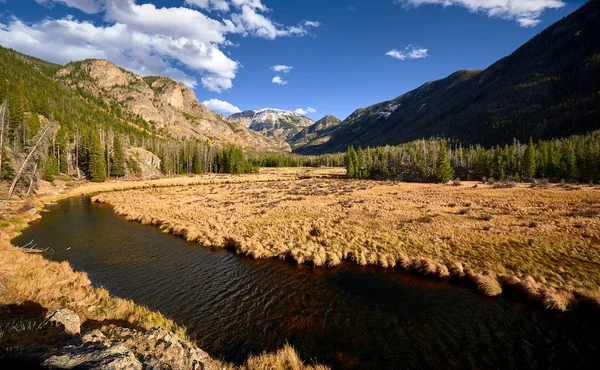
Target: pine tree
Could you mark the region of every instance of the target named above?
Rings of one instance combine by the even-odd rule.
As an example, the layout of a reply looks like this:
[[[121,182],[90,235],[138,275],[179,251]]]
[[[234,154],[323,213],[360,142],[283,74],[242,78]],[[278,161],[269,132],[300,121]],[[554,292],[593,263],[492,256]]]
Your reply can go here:
[[[529,143],[526,148],[525,151],[522,163],[522,168],[521,172],[525,179],[531,179],[535,176],[536,170],[536,154],[535,147],[531,138],[530,137]]]
[[[356,152],[353,146],[349,146],[348,149],[345,159],[346,164],[347,174],[346,173],[347,178],[357,178],[356,165]]]
[[[435,170],[435,177],[438,182],[445,183],[451,180],[454,176],[454,171],[449,160],[448,155],[448,151],[447,146],[445,141],[442,141],[440,144]]]
[[[11,162],[7,154],[8,154],[5,148],[0,148],[1,151],[2,149],[2,161],[0,164],[0,180],[12,180],[14,177],[15,172],[13,166],[12,168]]]
[[[90,156],[89,163],[89,174],[91,181],[96,182],[104,182],[106,179],[106,171],[103,147],[101,143],[99,135],[95,131],[91,136],[89,152]]]
[[[195,150],[192,157],[192,172],[195,174],[201,174],[202,172],[202,163],[200,162],[200,158],[197,150]]]
[[[37,113],[31,113],[28,119],[27,118],[26,131],[25,140],[27,141],[33,138],[38,132],[41,126],[38,115]]]
[[[125,176],[126,172],[126,162],[124,149],[119,135],[117,134],[114,139],[113,149],[112,164],[110,169],[112,177],[121,177]]]
[[[572,180],[577,178],[577,171],[575,151],[572,145],[567,142],[564,142],[561,151],[561,167],[562,177],[565,179]]]
[[[59,173],[59,169],[58,160],[56,157],[52,156],[48,156],[42,168],[42,176],[43,180],[48,181],[54,181],[56,177]]]

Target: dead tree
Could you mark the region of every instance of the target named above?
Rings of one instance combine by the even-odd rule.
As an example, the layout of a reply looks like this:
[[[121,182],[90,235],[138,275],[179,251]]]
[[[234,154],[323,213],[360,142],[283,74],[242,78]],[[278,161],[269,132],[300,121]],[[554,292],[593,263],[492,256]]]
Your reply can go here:
[[[37,161],[34,165],[34,166],[30,179],[30,181],[29,185],[26,195],[27,198],[30,195],[33,185],[35,179],[35,175],[37,168]]]
[[[5,119],[7,111],[7,104],[6,100],[5,100],[0,107],[0,170],[1,172],[2,164],[4,144],[4,137]]]
[[[46,135],[54,125],[52,120],[47,126],[43,132],[39,136],[39,137],[27,156],[21,165],[14,178],[8,193],[8,197],[11,197],[16,185],[20,178],[27,164],[33,155],[40,144],[45,139]]]

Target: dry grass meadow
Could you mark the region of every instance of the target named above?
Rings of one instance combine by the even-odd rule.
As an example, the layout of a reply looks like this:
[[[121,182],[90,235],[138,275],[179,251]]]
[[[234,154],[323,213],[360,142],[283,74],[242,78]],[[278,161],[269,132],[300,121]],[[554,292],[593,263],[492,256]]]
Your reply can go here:
[[[69,184],[59,181],[44,186],[42,194],[36,198],[0,200],[0,351],[3,347],[22,348],[25,354],[50,351],[62,338],[48,337],[29,327],[33,321],[28,315],[40,308],[44,311],[68,308],[78,313],[85,325],[103,326],[115,324],[144,329],[161,327],[174,332],[187,341],[185,329],[159,313],[150,310],[131,301],[114,297],[105,289],[93,287],[85,273],[75,272],[67,262],[58,263],[46,259],[39,255],[27,254],[12,245],[10,241],[40,215],[26,212],[33,208],[42,209],[45,202],[52,202],[73,196],[128,189],[155,189],[172,186],[199,187],[239,182],[280,181],[311,177],[330,176],[332,172],[327,170],[308,169],[300,170],[266,171],[259,175],[232,176],[228,175],[211,175],[139,181],[115,181],[99,184],[82,182]],[[276,353],[250,357],[242,369],[288,369],[309,370],[314,368],[303,363],[291,347],[287,346]],[[233,365],[221,362],[215,359],[206,366],[213,369],[236,369]],[[19,335],[11,337],[5,324],[18,329]],[[22,312],[15,316],[7,313],[12,311]],[[0,191],[8,187],[0,182]],[[316,369],[326,369],[317,365]],[[23,313],[27,318],[20,317]]]
[[[116,212],[130,220],[159,226],[164,232],[177,234],[206,246],[228,248],[256,258],[278,258],[321,266],[334,266],[346,260],[362,265],[377,265],[388,268],[397,267],[445,278],[463,277],[485,295],[511,294],[542,303],[547,308],[565,310],[600,303],[600,188],[553,185],[534,188],[526,184],[505,188],[484,184],[464,183],[459,186],[347,180],[333,177],[292,176],[287,179],[272,169],[268,174],[254,175],[253,181],[234,181],[187,184],[183,186],[155,187],[103,193],[93,197],[97,201],[112,204]],[[271,180],[258,180],[267,175]]]

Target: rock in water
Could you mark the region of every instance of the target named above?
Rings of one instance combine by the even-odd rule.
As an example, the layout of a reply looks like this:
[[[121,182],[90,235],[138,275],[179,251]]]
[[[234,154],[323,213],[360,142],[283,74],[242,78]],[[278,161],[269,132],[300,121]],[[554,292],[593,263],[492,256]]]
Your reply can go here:
[[[52,312],[46,317],[48,321],[53,323],[62,325],[64,328],[66,333],[71,334],[80,334],[80,326],[81,324],[79,316],[71,310],[67,309],[62,309],[60,310],[56,310]]]

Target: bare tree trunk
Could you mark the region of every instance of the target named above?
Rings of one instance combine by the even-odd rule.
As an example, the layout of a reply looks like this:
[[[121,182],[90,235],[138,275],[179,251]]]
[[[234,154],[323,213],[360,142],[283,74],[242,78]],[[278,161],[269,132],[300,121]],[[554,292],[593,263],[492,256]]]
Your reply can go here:
[[[37,162],[36,164],[35,162],[34,167],[30,180],[30,182],[26,196],[29,196],[32,188],[35,175],[35,173],[37,169]]]
[[[25,168],[27,163],[32,156],[35,151],[46,135],[47,133],[53,125],[52,123],[49,123],[44,131],[40,136],[36,143],[33,147],[17,172],[9,190],[8,195],[9,199],[11,197],[15,187],[23,172]]]
[[[79,128],[77,129],[76,138],[76,164],[75,162],[77,174],[77,179],[80,180],[81,178],[81,176],[79,166],[79,145],[80,137]]]
[[[0,107],[0,171],[2,167],[2,160],[4,144],[3,142],[4,136],[3,138],[5,124],[5,120],[7,108],[7,104],[6,100],[5,100]]]

